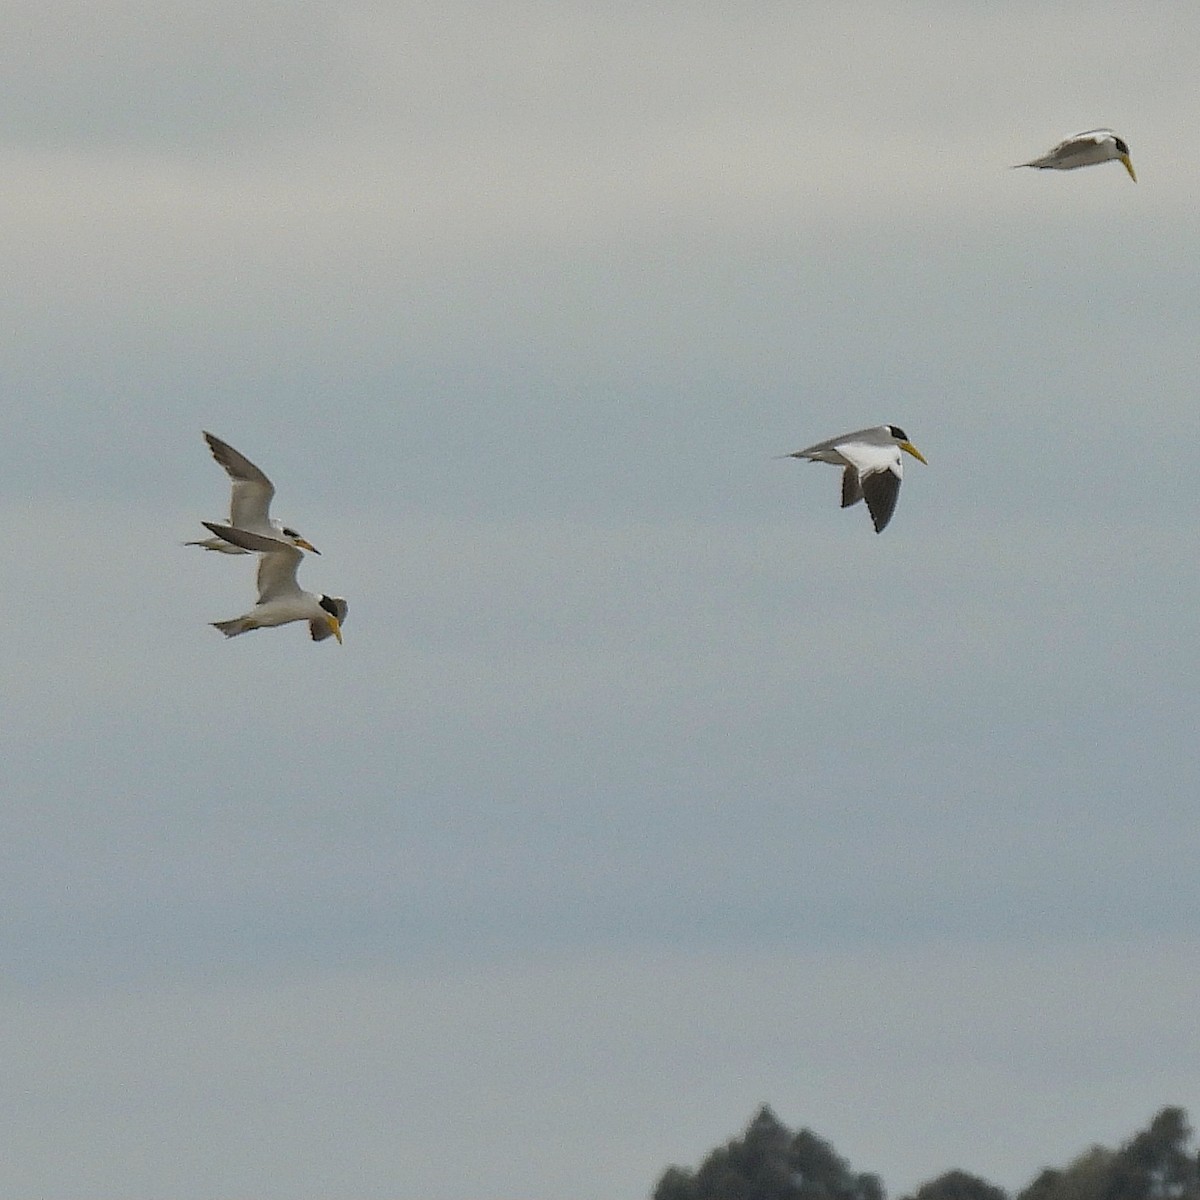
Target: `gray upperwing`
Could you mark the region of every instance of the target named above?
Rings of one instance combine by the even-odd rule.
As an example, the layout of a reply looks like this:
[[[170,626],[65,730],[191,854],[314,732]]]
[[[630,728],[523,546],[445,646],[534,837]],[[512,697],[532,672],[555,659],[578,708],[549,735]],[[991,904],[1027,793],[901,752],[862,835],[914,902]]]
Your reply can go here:
[[[806,457],[817,453],[834,450],[840,445],[848,442],[863,441],[869,444],[883,444],[891,438],[885,427],[878,426],[863,429],[840,435],[812,445],[789,455],[793,457]]]
[[[288,543],[243,529],[205,521],[201,523],[212,532],[222,539],[251,552],[264,553],[275,553],[286,550],[297,549]]]
[[[254,482],[273,490],[273,486],[267,476],[258,467],[228,444],[205,430],[203,435],[215,459],[233,479]]]
[[[1054,168],[1069,168],[1077,158],[1093,150],[1112,134],[1111,130],[1100,129],[1083,132],[1062,140],[1045,154],[1033,160],[1018,165],[1041,169]]]
[[[300,591],[296,576],[303,552],[292,544],[244,530],[208,522],[201,522],[219,537],[260,555],[257,576],[258,604],[283,595],[289,595]]]
[[[241,526],[266,525],[271,501],[274,495],[274,486],[264,472],[227,443],[205,431],[204,436],[216,461],[224,468],[232,481],[230,515],[231,524]]]

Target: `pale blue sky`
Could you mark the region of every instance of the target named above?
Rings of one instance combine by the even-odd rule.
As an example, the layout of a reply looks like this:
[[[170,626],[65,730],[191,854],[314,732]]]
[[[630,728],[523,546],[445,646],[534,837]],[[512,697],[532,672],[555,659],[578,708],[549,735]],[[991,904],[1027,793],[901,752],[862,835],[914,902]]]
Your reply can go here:
[[[788,1125],[809,1125],[896,1195],[953,1166],[1013,1187],[1097,1141],[1118,1142],[1168,1102],[1200,1110],[1195,1021],[1200,930],[1194,488],[1198,18],[1189,6],[973,5],[338,5],[20,4],[1,16],[0,302],[6,319],[0,481],[10,638],[3,686],[0,989],[6,1152],[0,1194],[96,1200],[612,1200],[645,1196],[669,1162],[694,1163],[768,1102]],[[349,598],[345,645],[312,645],[299,625],[224,642],[209,626],[253,601],[252,564],[181,548],[224,512],[228,491],[200,436],[207,427],[257,461],[278,484],[276,511],[320,546],[301,582]],[[879,538],[861,509],[839,512],[837,472],[772,456],[880,421],[901,424],[930,462],[909,464],[895,520]],[[1107,123],[1129,140],[1139,184],[1115,164],[1066,174],[1008,170],[1067,134]]]

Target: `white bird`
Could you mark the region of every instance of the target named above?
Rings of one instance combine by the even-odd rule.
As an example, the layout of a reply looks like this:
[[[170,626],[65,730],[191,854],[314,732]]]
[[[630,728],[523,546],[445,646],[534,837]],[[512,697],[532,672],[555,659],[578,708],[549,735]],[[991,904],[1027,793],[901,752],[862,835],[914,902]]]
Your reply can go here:
[[[1043,156],[1015,166],[1043,169],[1068,170],[1109,161],[1118,161],[1122,163],[1133,181],[1138,181],[1132,164],[1127,143],[1111,129],[1096,129],[1077,134],[1064,140],[1055,146]]]
[[[296,576],[303,553],[298,547],[283,541],[229,526],[203,522],[206,527],[219,538],[227,540],[243,549],[260,555],[257,578],[258,600],[250,612],[240,617],[212,624],[227,637],[233,637],[254,629],[277,626],[301,620],[308,621],[313,641],[320,641],[332,635],[342,644],[341,623],[346,619],[348,604],[343,598],[311,593],[300,589]]]
[[[882,425],[835,437],[786,456],[831,464],[844,467],[842,482],[842,508],[847,507],[865,499],[877,533],[882,532],[892,517],[897,501],[902,475],[902,450],[926,464],[924,456],[911,444],[903,430],[894,425]]]
[[[285,541],[304,550],[320,553],[294,529],[286,527],[279,521],[269,516],[269,509],[275,490],[269,478],[254,464],[226,443],[205,430],[204,436],[216,461],[224,468],[232,480],[229,525],[233,527],[266,537]],[[250,552],[219,537],[184,543],[227,554],[245,554]]]

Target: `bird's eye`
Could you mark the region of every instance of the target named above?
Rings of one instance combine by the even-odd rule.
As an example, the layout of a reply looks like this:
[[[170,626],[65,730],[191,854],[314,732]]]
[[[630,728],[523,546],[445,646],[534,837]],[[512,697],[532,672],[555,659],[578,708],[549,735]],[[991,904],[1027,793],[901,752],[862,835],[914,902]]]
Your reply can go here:
[[[889,429],[893,437],[901,441],[908,441],[907,436],[901,428],[891,425]]]
[[[1129,153],[1128,145],[1120,138],[1115,138],[1115,145],[1119,152],[1126,154]]]
[[[295,538],[299,536],[296,530],[284,527],[283,532],[287,537]]]

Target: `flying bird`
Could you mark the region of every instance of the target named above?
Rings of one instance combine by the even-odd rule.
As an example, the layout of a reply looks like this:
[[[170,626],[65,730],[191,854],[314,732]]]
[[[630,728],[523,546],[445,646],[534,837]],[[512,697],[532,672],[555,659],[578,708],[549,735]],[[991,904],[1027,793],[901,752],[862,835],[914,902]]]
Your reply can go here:
[[[865,500],[877,533],[882,532],[890,520],[896,507],[902,476],[902,450],[926,464],[926,459],[908,439],[903,430],[894,425],[882,425],[835,437],[786,456],[831,464],[843,467],[841,504],[844,508]]]
[[[211,623],[228,638],[259,628],[272,627],[302,620],[308,621],[312,640],[321,641],[332,635],[342,644],[341,624],[346,618],[348,606],[344,598],[311,593],[300,589],[296,573],[304,553],[296,545],[234,527],[202,522],[212,533],[249,552],[260,554],[257,578],[258,599],[253,609],[245,615],[226,621]]]
[[[204,436],[216,461],[224,468],[232,480],[229,525],[235,528],[286,542],[303,550],[320,553],[295,530],[268,515],[275,489],[269,478],[254,464],[226,443],[206,431]],[[185,543],[228,554],[245,554],[249,551],[218,537]]]
[[[1122,163],[1133,181],[1138,181],[1132,164],[1127,143],[1110,129],[1097,129],[1077,134],[1059,143],[1043,156],[1015,166],[1043,169],[1068,170],[1109,161],[1118,161]]]

